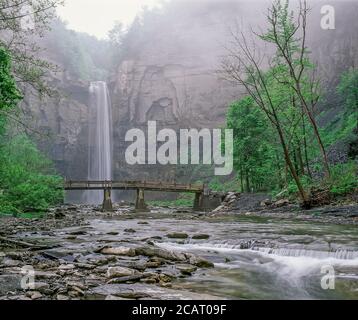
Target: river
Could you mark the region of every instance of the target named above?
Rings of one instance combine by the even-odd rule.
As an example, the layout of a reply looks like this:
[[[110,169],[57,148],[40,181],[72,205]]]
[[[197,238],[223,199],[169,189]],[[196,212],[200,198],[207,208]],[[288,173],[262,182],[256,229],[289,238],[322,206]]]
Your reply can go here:
[[[90,249],[99,245],[120,246],[134,246],[148,242],[161,248],[173,251],[188,252],[198,255],[214,263],[215,268],[200,268],[187,277],[175,277],[171,284],[171,289],[198,294],[228,299],[358,299],[358,230],[356,225],[340,225],[316,222],[243,215],[222,217],[199,217],[192,213],[174,214],[168,209],[159,209],[148,214],[125,214],[111,217],[95,214],[86,218],[88,225],[60,229],[50,232],[22,233],[22,238],[26,237],[28,241],[33,240],[57,242],[61,247],[55,250],[69,252],[74,256],[81,256],[80,262],[92,261],[94,254],[88,255]],[[327,271],[334,271],[334,289],[322,289],[322,283],[327,284]],[[167,237],[174,233],[185,234],[181,239]],[[192,239],[199,235],[209,239]],[[136,257],[130,257],[131,261],[140,259]]]

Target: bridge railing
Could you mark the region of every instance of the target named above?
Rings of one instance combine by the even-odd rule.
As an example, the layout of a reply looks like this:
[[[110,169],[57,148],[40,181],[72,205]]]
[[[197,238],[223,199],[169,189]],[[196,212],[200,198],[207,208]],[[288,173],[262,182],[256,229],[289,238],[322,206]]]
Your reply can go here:
[[[102,189],[109,189],[130,190],[141,189],[152,190],[169,191],[181,192],[179,191],[187,192],[191,192],[198,193],[203,192],[205,188],[204,185],[196,184],[179,184],[175,182],[149,181],[90,181],[92,180],[84,181],[77,181],[67,180],[64,184],[65,190],[86,190],[91,189],[95,190]]]

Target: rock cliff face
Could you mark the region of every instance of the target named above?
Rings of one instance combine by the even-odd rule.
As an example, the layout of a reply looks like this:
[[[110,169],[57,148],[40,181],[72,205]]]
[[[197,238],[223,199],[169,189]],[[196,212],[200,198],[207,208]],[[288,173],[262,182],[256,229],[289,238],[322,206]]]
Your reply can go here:
[[[142,168],[131,170],[124,162],[124,153],[125,147],[124,138],[126,130],[136,127],[142,128],[149,120],[157,120],[160,126],[176,129],[181,128],[220,128],[225,122],[226,112],[229,104],[243,95],[242,88],[235,87],[221,78],[218,72],[223,55],[228,54],[224,47],[231,41],[230,29],[237,27],[245,32],[251,26],[256,30],[260,28],[265,29],[264,19],[265,9],[271,1],[212,1],[208,0],[195,4],[183,1],[175,1],[158,14],[153,13],[143,18],[142,24],[129,45],[129,54],[121,63],[111,81],[115,137],[115,158],[116,168],[121,171],[120,177],[128,173],[140,176],[149,172]],[[333,1],[336,15],[336,30],[322,30],[321,25],[321,7],[327,4],[323,1],[309,1],[313,11],[310,16],[308,45],[312,52],[312,60],[317,62],[323,86],[334,92],[341,72],[358,63],[357,49],[358,44],[357,29],[358,3]],[[164,168],[153,169],[153,173],[149,175],[156,177]],[[168,176],[172,180],[177,174],[174,168]],[[340,106],[332,104],[334,115]],[[328,109],[326,103],[322,108]]]
[[[41,133],[34,135],[34,139],[38,142],[40,149],[46,153],[55,163],[57,169],[63,176],[72,179],[83,179],[87,177],[87,157],[88,135],[88,87],[86,82],[67,82],[59,83],[59,88],[61,91],[61,97],[54,99],[46,99],[42,100],[28,93],[22,107],[32,127],[35,127]]]
[[[116,179],[130,178],[135,179],[164,179],[171,180],[179,176],[186,175],[189,182],[191,173],[178,167],[147,166],[131,167],[126,164],[124,155],[127,144],[124,140],[127,130],[134,128],[145,128],[147,121],[157,119],[159,127],[174,128],[218,128],[224,124],[228,104],[242,96],[242,89],[233,86],[221,78],[217,71],[220,67],[220,61],[226,52],[224,47],[230,40],[230,27],[234,26],[236,21],[247,26],[265,27],[262,23],[268,1],[251,2],[223,1],[206,1],[194,2],[177,1],[160,13],[145,15],[138,29],[127,44],[127,54],[112,71],[112,76],[108,83],[111,93],[113,113],[114,143],[114,175]],[[87,178],[88,114],[88,83],[64,78],[59,80],[59,84],[67,95],[56,102],[49,103],[29,100],[27,106],[41,131],[50,133],[50,139],[41,143],[42,148],[54,159],[61,173],[72,179]],[[310,20],[310,32],[309,43],[314,60],[319,62],[319,70],[325,86],[332,88],[337,84],[337,76],[349,66],[357,65],[358,25],[358,2],[336,1],[336,30],[322,30],[320,26],[321,16],[320,10],[325,1],[311,1],[313,11]]]

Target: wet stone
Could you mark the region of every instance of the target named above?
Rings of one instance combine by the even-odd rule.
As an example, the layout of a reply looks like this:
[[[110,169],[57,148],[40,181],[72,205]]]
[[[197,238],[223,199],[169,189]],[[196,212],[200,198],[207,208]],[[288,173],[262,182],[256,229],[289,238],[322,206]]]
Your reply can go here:
[[[189,264],[177,264],[175,267],[182,273],[188,275],[189,275],[196,271],[197,269],[197,267]]]
[[[166,235],[168,238],[173,239],[186,239],[190,236],[187,235],[189,234],[183,233],[175,232],[177,233],[171,233]]]
[[[128,256],[135,256],[136,254],[135,250],[133,248],[123,247],[107,247],[100,250],[100,253],[105,254],[111,255]]]
[[[112,232],[105,233],[108,235],[112,235],[115,236],[120,234],[117,232],[112,231]]]
[[[125,229],[124,232],[129,233],[136,233],[136,230],[135,230],[131,228],[129,229]]]
[[[197,240],[206,240],[210,238],[210,235],[204,234],[197,234],[193,236],[192,239]]]
[[[118,267],[112,267],[108,268],[107,273],[107,278],[112,278],[128,276],[134,275],[135,271],[135,270],[123,267],[122,267],[116,266]]]

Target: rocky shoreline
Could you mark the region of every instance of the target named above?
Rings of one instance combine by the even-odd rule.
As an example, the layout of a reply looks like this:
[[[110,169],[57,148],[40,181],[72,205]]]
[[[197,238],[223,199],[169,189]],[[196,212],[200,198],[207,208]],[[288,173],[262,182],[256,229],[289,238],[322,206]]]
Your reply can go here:
[[[170,251],[157,247],[154,243],[155,239],[148,239],[134,240],[130,243],[108,239],[105,243],[94,242],[90,245],[85,244],[83,248],[73,248],[69,245],[60,244],[55,241],[45,241],[37,239],[45,236],[56,239],[54,230],[68,230],[62,234],[64,241],[77,241],[82,236],[88,234],[88,224],[90,219],[108,217],[108,214],[100,214],[95,210],[89,211],[80,207],[70,210],[64,207],[60,210],[69,213],[58,218],[59,209],[43,219],[36,219],[28,220],[10,217],[6,218],[0,218],[0,300],[53,300],[104,299],[108,300],[129,299],[208,299],[213,297],[172,288],[172,281],[178,278],[188,277],[199,269],[212,268],[214,263],[191,253]],[[22,284],[23,280],[34,275],[35,283],[27,282],[27,287]],[[172,238],[181,239],[186,235],[178,233],[167,235]],[[118,232],[109,232],[106,236],[116,236]],[[126,234],[136,233],[133,229],[127,229]],[[119,214],[125,215],[125,210]],[[139,222],[144,225],[146,221]]]
[[[189,278],[194,274],[214,267],[213,262],[192,253],[173,251],[157,246],[156,241],[162,238],[157,236],[142,239],[133,227],[124,229],[121,234],[115,230],[106,233],[89,242],[81,242],[84,237],[90,238],[93,234],[97,236],[91,228],[90,224],[92,219],[110,219],[115,217],[124,221],[139,219],[137,225],[145,226],[157,218],[164,217],[174,219],[213,221],[234,219],[239,216],[257,217],[271,219],[291,219],[337,224],[358,224],[358,206],[351,205],[338,207],[324,207],[301,213],[297,207],[291,206],[269,210],[234,210],[227,212],[195,213],[188,209],[166,209],[154,208],[150,214],[134,214],[129,206],[118,207],[114,213],[101,213],[95,208],[83,206],[65,206],[54,209],[42,219],[23,219],[11,217],[0,217],[0,299],[13,300],[78,300],[105,299],[109,300],[128,299],[206,299],[219,298],[210,295],[194,293],[175,285],[178,279]],[[179,243],[185,239],[202,240],[208,239],[210,235],[204,233],[190,234],[179,232],[165,234],[166,239],[173,239]],[[30,282],[33,275],[35,282]]]

